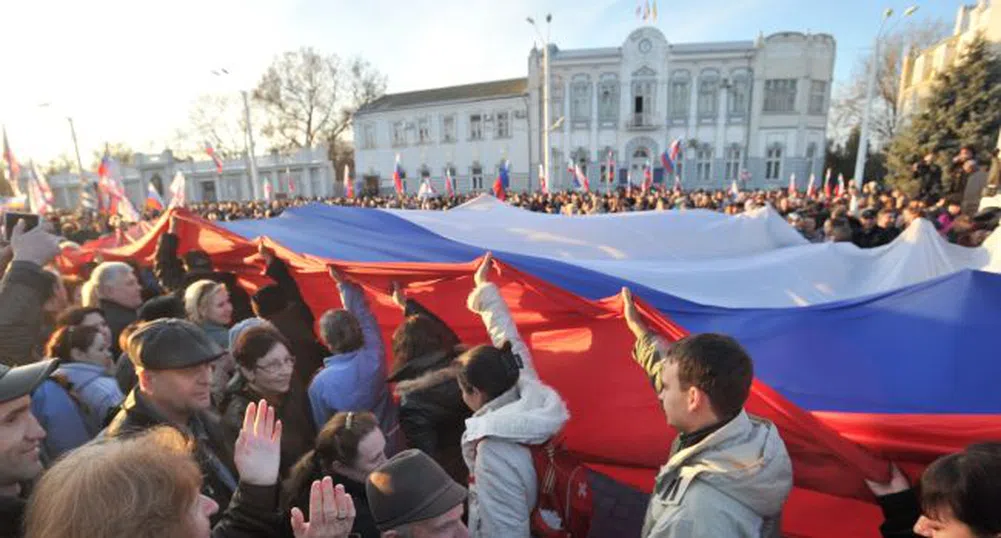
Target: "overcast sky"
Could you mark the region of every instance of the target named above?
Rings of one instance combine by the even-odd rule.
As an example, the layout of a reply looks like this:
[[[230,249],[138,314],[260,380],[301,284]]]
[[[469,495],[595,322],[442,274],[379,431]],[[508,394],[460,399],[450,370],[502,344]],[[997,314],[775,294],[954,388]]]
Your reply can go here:
[[[203,93],[232,93],[251,87],[276,53],[306,45],[345,57],[362,56],[388,76],[390,92],[525,76],[528,56],[536,35],[525,19],[529,14],[541,20],[548,11],[553,14],[552,41],[562,48],[618,46],[640,23],[635,16],[636,0],[327,0],[173,0],[167,3],[138,0],[10,0],[2,9],[4,23],[0,38],[4,77],[0,77],[0,115],[18,159],[43,162],[73,149],[65,116],[74,117],[86,167],[92,152],[107,142],[124,142],[138,151],[161,152],[176,130],[186,126],[191,100]],[[916,2],[855,0],[731,0],[667,1],[657,1],[659,27],[670,42],[740,40],[784,30],[831,33],[837,39],[836,81],[849,78],[856,57],[869,47],[884,7],[904,8]],[[915,18],[941,18],[951,22],[960,3],[955,0],[917,0],[920,9]],[[210,72],[223,66],[233,74],[220,79]]]

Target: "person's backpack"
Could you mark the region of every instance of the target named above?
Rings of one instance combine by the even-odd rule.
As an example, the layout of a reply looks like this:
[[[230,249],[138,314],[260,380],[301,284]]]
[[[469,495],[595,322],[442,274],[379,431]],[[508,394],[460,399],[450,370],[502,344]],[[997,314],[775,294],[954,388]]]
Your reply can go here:
[[[530,449],[537,478],[538,486],[537,503],[530,516],[532,535],[539,538],[586,538],[590,529],[593,512],[593,500],[586,467],[565,448],[562,435],[558,434],[541,445],[525,445]]]

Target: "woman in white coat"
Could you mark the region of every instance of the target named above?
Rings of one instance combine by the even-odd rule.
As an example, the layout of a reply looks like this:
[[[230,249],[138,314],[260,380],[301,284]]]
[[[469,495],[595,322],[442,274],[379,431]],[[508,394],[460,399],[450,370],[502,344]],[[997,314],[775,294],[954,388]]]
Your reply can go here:
[[[491,337],[493,345],[484,345],[471,349],[458,358],[458,379],[464,400],[474,413],[466,422],[466,429],[462,437],[462,453],[470,472],[469,503],[469,529],[473,537],[530,537],[530,515],[537,502],[537,479],[529,446],[542,444],[559,431],[569,418],[567,407],[557,392],[540,381],[534,369],[531,354],[522,339],[498,288],[488,280],[493,258],[488,253],[475,274],[476,287],[468,298],[467,307],[480,315]]]

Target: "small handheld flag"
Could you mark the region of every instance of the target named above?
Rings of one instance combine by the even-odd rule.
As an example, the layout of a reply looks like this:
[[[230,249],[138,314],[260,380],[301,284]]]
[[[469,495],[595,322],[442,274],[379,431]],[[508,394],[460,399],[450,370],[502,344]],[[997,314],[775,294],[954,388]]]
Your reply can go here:
[[[346,164],[344,165],[343,180],[344,191],[346,197],[350,198],[354,198],[354,187],[353,182],[350,176],[349,166]]]
[[[455,195],[455,190],[454,181],[451,174],[451,169],[447,167],[445,178],[445,187],[447,196],[451,197]]]
[[[590,193],[590,189],[589,180],[587,176],[582,169],[579,164],[575,164],[572,171],[574,180],[577,187],[583,189],[583,192]]]
[[[509,161],[506,160],[500,165],[497,177],[494,182],[493,189],[494,194],[498,199],[502,201],[506,200],[506,190],[508,189],[510,180],[509,175]]]
[[[400,155],[396,153],[395,162],[393,177],[394,187],[395,191],[398,196],[402,196],[404,193],[404,189],[402,181],[402,170],[400,162]]]
[[[642,191],[644,194],[649,191],[653,184],[653,176],[651,164],[648,159],[644,167],[644,180],[642,184]]]
[[[164,202],[160,194],[152,183],[149,183],[147,189],[147,194],[145,202],[145,208],[148,210],[162,211],[164,208]]]
[[[170,185],[169,190],[171,197],[168,208],[184,206],[186,201],[186,179],[182,172],[177,171]]]
[[[211,144],[205,141],[205,150],[215,164],[217,173],[222,175],[223,169],[223,164],[224,164],[222,160],[215,151]]]
[[[8,140],[5,128],[3,128],[3,158],[7,165],[7,169],[9,173],[8,181],[15,196],[21,196],[22,194],[20,190],[19,181],[21,167],[14,156]]]

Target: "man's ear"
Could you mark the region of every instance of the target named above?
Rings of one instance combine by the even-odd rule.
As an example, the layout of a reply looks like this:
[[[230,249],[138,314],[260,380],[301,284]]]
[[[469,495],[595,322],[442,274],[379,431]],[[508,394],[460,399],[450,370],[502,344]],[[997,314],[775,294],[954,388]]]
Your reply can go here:
[[[701,408],[708,403],[708,398],[705,393],[693,384],[686,390],[687,404],[689,412],[694,412]]]

